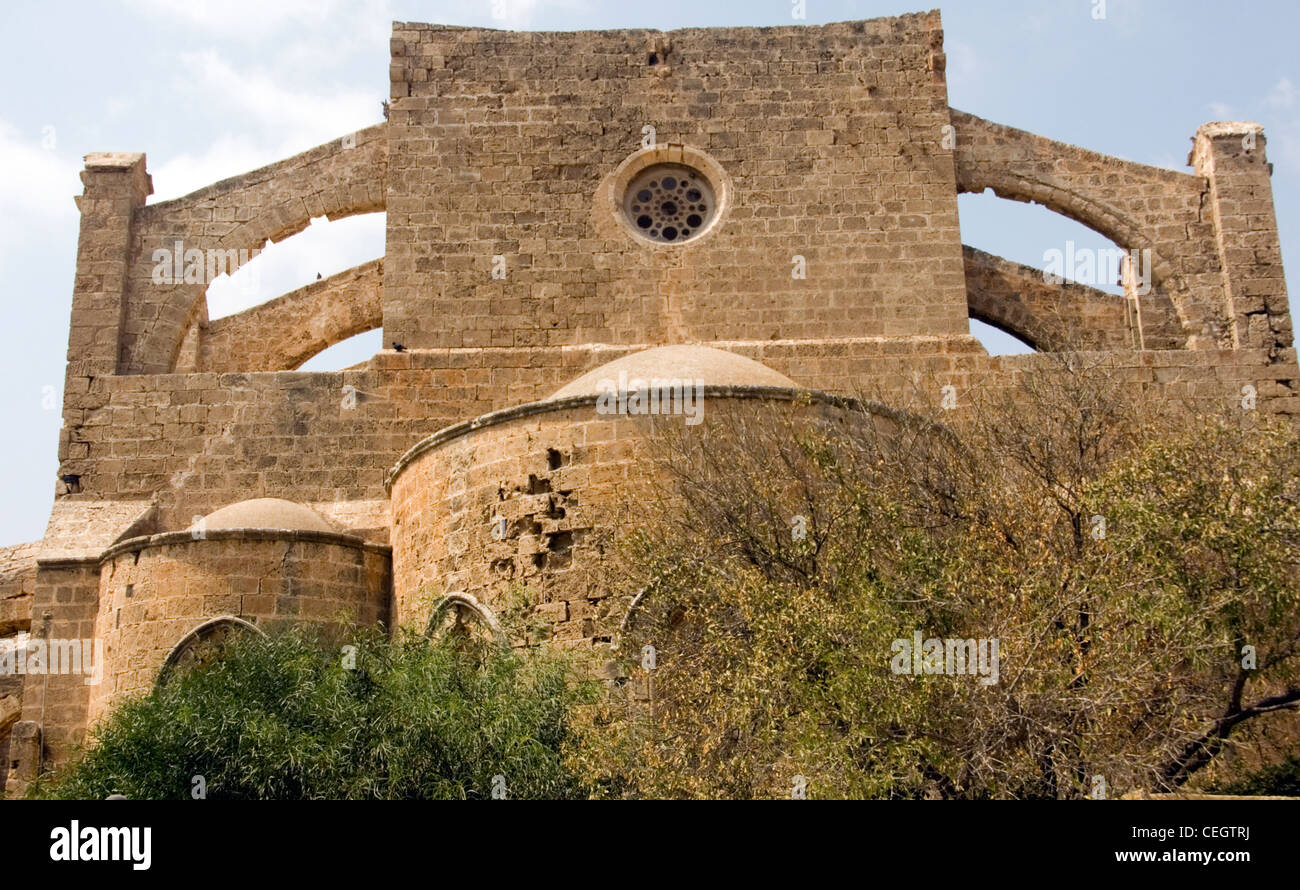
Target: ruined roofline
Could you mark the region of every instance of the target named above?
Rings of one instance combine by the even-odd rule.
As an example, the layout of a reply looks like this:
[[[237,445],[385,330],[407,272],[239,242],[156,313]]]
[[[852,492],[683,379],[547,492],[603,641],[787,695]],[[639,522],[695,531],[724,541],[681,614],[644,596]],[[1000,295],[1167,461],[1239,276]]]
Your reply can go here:
[[[758,26],[729,26],[691,27],[664,30],[655,28],[591,29],[560,31],[525,30],[452,25],[433,23],[392,21],[392,31],[422,31],[460,33],[482,33],[542,39],[576,37],[713,34],[725,31],[742,36],[759,34],[780,36],[802,34],[822,30],[842,30],[859,31],[868,26],[921,23],[924,30],[935,30],[941,28],[941,9],[933,9],[890,16],[880,16],[863,19],[850,19],[820,24]]]
[[[220,196],[254,184],[273,179],[298,167],[315,163],[343,149],[344,141],[353,137],[360,144],[386,135],[387,122],[381,122],[350,134],[345,134],[298,153],[257,168],[212,182],[183,195],[163,201],[146,205],[149,211],[168,211],[182,205]],[[998,123],[950,105],[949,109],[955,124],[967,122],[1019,137],[1029,137],[1093,160],[1120,165],[1135,172],[1176,182],[1200,181],[1204,178],[1194,174],[1146,164],[1111,155],[1010,125]],[[1265,126],[1257,122],[1228,122],[1210,121],[1199,126],[1196,134],[1210,137],[1251,133],[1265,135]],[[144,157],[143,153],[99,152],[85,155],[86,168],[100,166],[102,158],[123,156]]]
[[[344,149],[343,143],[350,138],[361,144],[386,135],[387,122],[380,122],[350,134],[345,134],[298,153],[257,168],[212,182],[183,195],[160,202],[146,205],[149,210],[166,211],[181,205],[216,197],[260,182],[267,181],[301,166],[309,165]],[[950,105],[949,111],[956,125],[964,122],[987,127],[1011,136],[1041,140],[1049,146],[1098,161],[1120,165],[1137,173],[1176,182],[1200,181],[1204,178],[1194,174],[1146,164],[1111,155],[1010,125],[998,123]],[[1248,134],[1265,135],[1265,128],[1261,123],[1246,121],[1236,122],[1210,121],[1199,125],[1196,135],[1210,137]],[[84,158],[87,168],[101,166],[105,158],[144,157],[143,153],[97,152],[88,154]],[[586,32],[502,32],[507,33],[590,33]],[[453,30],[492,30],[467,28]]]
[[[257,168],[212,182],[183,195],[163,201],[146,205],[145,210],[152,212],[167,212],[189,204],[217,197],[294,172],[297,168],[309,166],[340,152],[361,146],[377,138],[386,138],[387,122],[380,122],[351,133],[344,134],[303,151]]]
[[[1032,140],[1048,151],[1062,157],[1075,157],[1116,166],[1136,175],[1159,179],[1185,186],[1199,188],[1204,185],[1204,177],[1191,173],[1145,164],[1059,140],[1031,131],[995,122],[972,113],[950,106],[949,110],[960,141],[962,125],[986,128],[992,132],[1016,140]],[[1198,134],[1207,127],[1215,126],[1207,123],[1198,128]],[[1261,133],[1263,129],[1259,124],[1253,124]]]

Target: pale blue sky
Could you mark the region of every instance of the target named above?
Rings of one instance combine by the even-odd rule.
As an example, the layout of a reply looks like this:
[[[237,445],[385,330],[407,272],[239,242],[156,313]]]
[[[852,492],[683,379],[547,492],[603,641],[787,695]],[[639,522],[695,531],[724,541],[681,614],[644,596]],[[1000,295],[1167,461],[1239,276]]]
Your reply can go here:
[[[624,0],[477,0],[449,3],[378,0],[133,0],[78,3],[6,0],[0,63],[0,293],[6,312],[0,346],[7,428],[0,440],[0,546],[41,537],[52,497],[78,222],[74,204],[82,155],[95,151],[145,151],[155,183],[155,201],[171,198],[377,122],[388,87],[388,41],[393,20],[543,30],[814,24],[922,11],[927,3],[805,0],[806,20],[793,20],[791,0],[629,3]],[[1257,120],[1265,126],[1287,269],[1300,269],[1300,67],[1296,63],[1300,8],[1295,2],[1145,2],[1106,0],[1104,19],[1093,18],[1099,0],[1036,2],[961,1],[943,5],[951,104],[984,117],[1135,161],[1183,170],[1196,127],[1208,120]],[[214,315],[226,314],[383,253],[382,216],[373,215],[314,227],[261,257],[242,280],[218,282],[210,294]],[[1045,251],[1074,240],[1079,246],[1109,247],[1098,235],[1040,209],[981,195],[959,201],[964,242],[1039,267]],[[360,359],[378,344],[374,333],[312,361],[308,367],[337,367]],[[992,351],[1016,351],[1014,340],[979,331]]]

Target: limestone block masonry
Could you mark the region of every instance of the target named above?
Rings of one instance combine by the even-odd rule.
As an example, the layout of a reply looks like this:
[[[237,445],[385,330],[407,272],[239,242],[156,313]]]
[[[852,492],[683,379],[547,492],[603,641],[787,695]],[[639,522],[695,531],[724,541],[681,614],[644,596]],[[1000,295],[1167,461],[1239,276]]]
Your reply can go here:
[[[70,673],[0,677],[0,752],[7,793],[19,795],[39,771],[60,764],[121,696],[143,691],[226,633],[257,632],[287,621],[332,628],[344,619],[425,629],[448,603],[477,612],[491,628],[512,584],[530,587],[541,631],[515,645],[605,646],[634,592],[609,588],[592,560],[610,510],[655,479],[651,445],[675,417],[612,416],[598,409],[600,381],[650,374],[666,387],[696,386],[707,410],[800,410],[830,418],[848,394],[899,404],[919,383],[962,394],[1010,384],[1045,367],[1046,355],[990,357],[968,331],[971,317],[1008,330],[1041,351],[1084,349],[1111,374],[1171,396],[1268,412],[1300,416],[1300,385],[1262,127],[1252,122],[1210,122],[1197,130],[1186,173],[1159,169],[1091,152],[949,108],[941,17],[933,12],[822,26],[530,33],[393,23],[389,120],[268,166],[157,204],[143,153],[86,156],[54,507],[43,540],[0,549],[0,641],[11,646],[31,637],[102,646],[101,681]],[[957,195],[989,189],[1004,199],[1036,202],[1150,257],[1150,287],[1119,294],[1044,279],[1042,272],[961,245]],[[303,231],[313,218],[386,213],[386,255],[232,316],[209,320],[204,275],[159,275],[159,256],[181,251],[229,271],[254,251]],[[297,372],[310,356],[358,332],[380,328],[386,349],[344,372]],[[698,226],[687,236],[666,238],[666,226]]]

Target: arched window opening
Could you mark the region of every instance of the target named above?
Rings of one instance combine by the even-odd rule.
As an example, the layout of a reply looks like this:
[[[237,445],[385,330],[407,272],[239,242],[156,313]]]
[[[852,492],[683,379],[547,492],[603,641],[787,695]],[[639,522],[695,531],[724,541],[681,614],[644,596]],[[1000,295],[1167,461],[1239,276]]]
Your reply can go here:
[[[431,640],[447,639],[465,643],[474,642],[504,645],[508,642],[504,631],[490,611],[471,595],[463,593],[454,593],[443,597],[434,607],[425,634]]]
[[[323,217],[313,219],[306,229],[278,243],[270,243],[232,274],[221,274],[211,281],[206,294],[208,313],[211,320],[235,314],[274,298],[381,256],[385,253],[385,212],[356,215],[331,221]]]
[[[1011,333],[972,317],[969,321],[971,334],[982,344],[990,355],[1007,355],[1032,353],[1037,351],[1032,345],[1022,340]]]
[[[470,594],[447,594],[434,605],[425,634],[432,642],[444,639],[462,643],[487,643],[502,646],[507,643],[506,634],[491,611]]]
[[[231,644],[250,635],[264,636],[264,632],[248,621],[232,616],[224,616],[203,623],[190,632],[171,650],[158,674],[156,686],[160,687],[175,677],[195,668],[209,664],[220,658]]]
[[[339,342],[314,355],[302,364],[297,370],[306,371],[337,371],[349,368],[369,360],[382,348],[382,329],[374,329],[353,336]]]
[[[1120,278],[1125,250],[1106,237],[1081,224],[1039,205],[1003,199],[989,191],[981,194],[962,194],[958,196],[960,228],[963,243],[992,254],[1025,265],[1041,273],[1058,274],[1061,278],[1117,295],[1124,293]]]

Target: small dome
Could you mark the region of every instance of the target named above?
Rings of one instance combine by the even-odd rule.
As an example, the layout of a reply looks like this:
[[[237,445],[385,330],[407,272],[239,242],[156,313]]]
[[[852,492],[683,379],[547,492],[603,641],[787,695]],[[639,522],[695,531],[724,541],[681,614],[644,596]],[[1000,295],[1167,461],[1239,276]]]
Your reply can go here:
[[[279,498],[259,498],[239,502],[223,507],[204,517],[203,528],[208,531],[219,529],[264,529],[333,532],[338,531],[315,511],[303,505]]]
[[[798,387],[791,379],[753,360],[737,354],[706,346],[677,345],[654,348],[631,354],[605,364],[577,378],[554,393],[553,399],[597,394],[621,387],[620,380],[626,380],[628,388],[636,389],[638,379],[646,386],[655,378],[689,381],[691,385]]]

